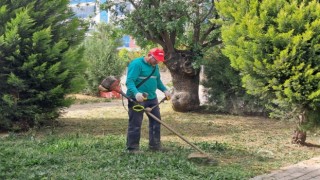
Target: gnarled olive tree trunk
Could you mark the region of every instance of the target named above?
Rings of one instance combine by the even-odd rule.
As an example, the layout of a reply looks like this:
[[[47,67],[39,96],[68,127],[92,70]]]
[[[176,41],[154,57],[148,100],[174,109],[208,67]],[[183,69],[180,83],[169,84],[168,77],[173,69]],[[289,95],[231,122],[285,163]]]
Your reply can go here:
[[[199,94],[199,77],[200,69],[193,68],[192,63],[193,59],[193,54],[189,51],[178,51],[180,52],[167,53],[166,57],[166,61],[165,63],[170,72],[171,73],[174,91],[172,99],[173,110],[180,112],[184,112],[196,110],[200,107]]]

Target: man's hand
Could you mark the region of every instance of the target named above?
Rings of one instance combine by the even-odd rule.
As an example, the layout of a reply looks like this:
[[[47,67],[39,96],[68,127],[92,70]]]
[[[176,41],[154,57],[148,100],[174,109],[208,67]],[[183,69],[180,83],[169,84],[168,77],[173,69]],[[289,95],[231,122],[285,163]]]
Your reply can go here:
[[[135,96],[136,100],[139,102],[143,102],[144,101],[144,97],[142,93],[137,93]]]
[[[165,96],[166,96],[167,100],[170,100],[172,96],[170,92],[168,90],[164,92]]]

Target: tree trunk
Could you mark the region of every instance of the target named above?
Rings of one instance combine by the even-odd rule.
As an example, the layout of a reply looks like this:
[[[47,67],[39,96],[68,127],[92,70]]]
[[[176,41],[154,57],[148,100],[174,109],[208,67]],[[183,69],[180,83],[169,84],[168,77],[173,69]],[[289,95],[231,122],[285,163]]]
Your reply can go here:
[[[301,130],[297,128],[296,131],[295,129],[292,137],[292,142],[293,144],[297,144],[304,145],[305,144],[307,135],[306,132]]]
[[[192,63],[194,58],[192,53],[189,51],[179,51],[181,52],[168,53],[165,63],[170,72],[172,77],[173,87],[173,93],[172,102],[174,111],[182,112],[193,111],[199,109],[200,105],[199,96],[199,77],[200,69],[194,69]]]
[[[303,112],[298,116],[299,120],[299,124],[297,128],[294,132],[292,138],[292,143],[297,144],[299,144],[304,145],[306,141],[307,134],[306,131],[305,131],[300,128],[301,126],[302,125],[307,122],[306,118],[305,111]]]

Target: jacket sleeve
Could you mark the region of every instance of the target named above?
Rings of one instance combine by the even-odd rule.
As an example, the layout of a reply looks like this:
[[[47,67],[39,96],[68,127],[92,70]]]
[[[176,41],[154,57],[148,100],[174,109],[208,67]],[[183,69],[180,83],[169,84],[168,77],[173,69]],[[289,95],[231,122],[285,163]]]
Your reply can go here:
[[[128,70],[126,82],[127,89],[134,95],[137,95],[135,94],[139,93],[138,88],[137,90],[135,82],[137,81],[137,80],[139,76],[141,69],[141,67],[137,65],[139,64],[134,63],[130,63],[128,67]]]

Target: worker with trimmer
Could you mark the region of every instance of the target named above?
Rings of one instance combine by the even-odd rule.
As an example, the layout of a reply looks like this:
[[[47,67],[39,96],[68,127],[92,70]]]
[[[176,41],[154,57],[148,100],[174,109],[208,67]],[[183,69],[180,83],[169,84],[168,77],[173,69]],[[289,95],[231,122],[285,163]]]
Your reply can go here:
[[[162,91],[169,100],[171,97],[171,95],[160,79],[160,74],[158,64],[160,62],[164,62],[164,51],[159,48],[152,48],[146,56],[137,58],[130,62],[128,68],[127,77],[126,81],[127,91],[126,95],[131,98],[140,103],[145,108],[152,108],[151,113],[159,119],[161,119],[159,106],[157,106],[159,103],[157,97],[156,90],[158,89]],[[131,153],[137,153],[141,152],[139,149],[141,131],[141,127],[144,113],[145,112],[134,109],[135,103],[128,101],[128,109],[129,119],[127,137],[127,144],[126,142],[127,150]],[[161,146],[160,135],[161,124],[148,115],[149,121],[149,149],[153,151],[161,151],[165,149]]]
[[[201,153],[193,153],[189,154],[188,159],[203,159],[206,163],[218,165],[218,161],[214,159],[208,154],[192,143],[160,119],[160,114],[158,105],[164,101],[171,98],[171,95],[161,81],[160,76],[159,69],[157,64],[164,61],[164,53],[162,49],[155,48],[150,50],[148,54],[144,57],[138,58],[132,61],[129,66],[126,84],[128,88],[127,95],[121,89],[120,80],[113,76],[109,76],[102,80],[98,88],[101,91],[109,92],[114,91],[119,93],[124,97],[128,99],[129,115],[129,122],[127,140],[127,149],[132,153],[139,153],[140,134],[143,116],[144,112],[149,118],[149,149],[155,151],[163,151],[160,140],[160,124],[162,125],[175,134],[195,149]],[[159,103],[156,94],[156,89],[162,90],[166,96]]]

